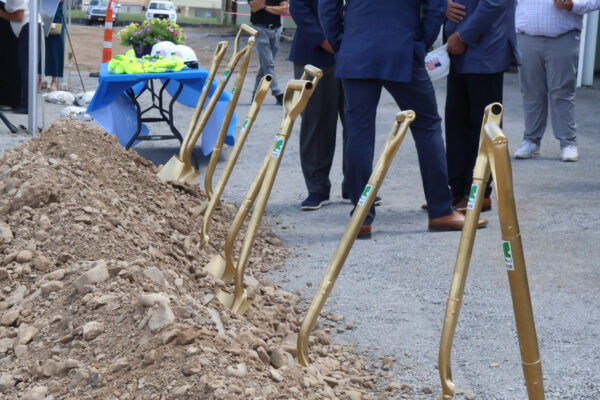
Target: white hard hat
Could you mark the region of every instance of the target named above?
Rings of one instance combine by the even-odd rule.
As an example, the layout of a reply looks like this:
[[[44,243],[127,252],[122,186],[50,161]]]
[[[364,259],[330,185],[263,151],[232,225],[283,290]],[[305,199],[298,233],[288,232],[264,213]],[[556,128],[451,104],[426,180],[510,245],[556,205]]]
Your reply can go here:
[[[167,41],[162,41],[153,45],[151,52],[152,57],[153,56],[160,56],[165,57],[170,55],[173,50],[176,46],[173,42]]]
[[[196,55],[193,49],[188,46],[182,45],[176,45],[171,51],[171,55],[180,57],[184,63],[189,67],[194,68],[198,68],[198,60]]]
[[[446,77],[449,73],[450,67],[450,58],[447,52],[447,45],[444,45],[428,53],[425,58],[425,67],[432,81]]]

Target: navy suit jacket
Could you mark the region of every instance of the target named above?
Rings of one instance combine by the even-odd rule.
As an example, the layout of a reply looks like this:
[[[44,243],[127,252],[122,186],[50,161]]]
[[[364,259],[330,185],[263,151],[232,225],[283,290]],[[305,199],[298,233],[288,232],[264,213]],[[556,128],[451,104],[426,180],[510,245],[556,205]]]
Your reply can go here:
[[[520,64],[520,54],[517,48],[515,24],[515,0],[454,0],[466,6],[466,16],[459,24],[446,20],[444,28],[444,33],[446,38],[457,31],[461,38],[467,45],[466,52],[459,56],[451,56],[451,61],[454,68],[458,73],[496,73],[504,71],[512,64]]]
[[[318,14],[318,6],[319,0],[291,0],[289,10],[297,26],[290,53],[289,60],[302,65],[311,64],[317,67],[324,67],[332,65],[335,63],[334,55],[329,53],[320,47],[320,43],[326,38],[321,26]]]
[[[344,0],[320,0],[318,6],[321,23],[326,37],[336,52],[336,76],[343,78],[370,79],[380,79],[401,82],[411,82],[413,61],[423,64],[427,48],[431,46],[438,34],[445,17],[446,0],[347,0],[344,8]]]

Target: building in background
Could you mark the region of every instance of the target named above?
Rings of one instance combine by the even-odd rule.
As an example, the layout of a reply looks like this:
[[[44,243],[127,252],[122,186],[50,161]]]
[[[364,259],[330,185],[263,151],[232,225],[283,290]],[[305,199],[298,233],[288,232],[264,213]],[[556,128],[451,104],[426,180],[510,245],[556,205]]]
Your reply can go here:
[[[122,13],[142,13],[145,6],[147,6],[148,1],[144,0],[121,0],[117,2],[121,5],[119,12]]]
[[[221,9],[223,8],[223,4],[222,0],[172,0],[176,7],[176,8],[181,10],[181,15],[194,17],[213,18],[221,16]]]

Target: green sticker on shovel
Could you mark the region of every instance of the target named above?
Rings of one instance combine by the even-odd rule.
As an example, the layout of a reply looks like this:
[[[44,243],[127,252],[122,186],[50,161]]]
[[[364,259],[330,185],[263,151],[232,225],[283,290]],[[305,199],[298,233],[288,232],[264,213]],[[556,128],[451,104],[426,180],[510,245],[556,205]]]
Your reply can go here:
[[[231,72],[230,69],[226,69],[223,74],[221,80],[224,81],[227,79]]]
[[[368,184],[367,184],[363,191],[363,192],[360,197],[358,203],[359,206],[363,206],[365,204],[370,192],[372,188],[372,185]]]
[[[240,130],[240,134],[243,134],[244,133],[249,122],[249,120],[248,119],[244,120],[244,121]]]
[[[478,185],[474,184],[471,187],[471,188],[468,200],[467,209],[474,209],[475,205],[475,200],[479,187]]]
[[[272,157],[277,158],[279,158],[280,155],[283,147],[284,141],[284,139],[276,139],[275,145],[272,153]]]
[[[512,253],[511,245],[509,241],[503,241],[503,245],[504,259],[507,269],[513,271],[514,269],[514,263]]]

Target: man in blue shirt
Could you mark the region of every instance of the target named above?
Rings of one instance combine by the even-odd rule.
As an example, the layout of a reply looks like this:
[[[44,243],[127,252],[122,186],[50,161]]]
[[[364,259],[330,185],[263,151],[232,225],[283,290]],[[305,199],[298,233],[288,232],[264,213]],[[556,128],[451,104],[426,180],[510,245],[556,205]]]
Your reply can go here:
[[[516,62],[519,57],[516,48],[515,17],[515,0],[449,0],[446,14],[447,18],[444,25],[444,35],[447,39],[448,51],[451,57],[451,66],[447,81],[447,90],[445,114],[446,148],[449,182],[454,199],[453,204],[458,210],[465,210],[472,181],[473,170],[478,152],[481,127],[485,107],[494,102],[502,102],[503,94],[503,73],[510,65],[512,60]],[[481,211],[491,210],[491,185],[488,181]]]
[[[424,66],[425,53],[437,36],[444,18],[445,0],[409,0],[347,1],[345,7],[343,0],[319,0],[319,15],[325,36],[336,53],[335,75],[342,78],[345,96],[345,112],[348,137],[346,148],[346,168],[345,173],[352,202],[355,206],[372,172],[374,150],[376,110],[383,86],[389,91],[400,108],[415,110],[416,118],[411,127],[417,150],[426,199],[429,205],[429,230],[460,230],[464,224],[464,216],[452,209],[452,196],[448,187],[447,169],[441,126],[441,119],[438,115],[434,89]],[[371,207],[358,238],[370,238],[371,226],[375,216],[375,208]],[[488,222],[480,219],[479,226],[485,226]]]

